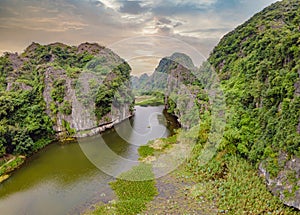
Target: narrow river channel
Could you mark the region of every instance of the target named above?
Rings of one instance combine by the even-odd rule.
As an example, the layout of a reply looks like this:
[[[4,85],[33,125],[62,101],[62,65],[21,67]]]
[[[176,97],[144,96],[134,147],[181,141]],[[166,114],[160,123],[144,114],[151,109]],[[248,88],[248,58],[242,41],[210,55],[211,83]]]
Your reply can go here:
[[[7,215],[48,215],[78,214],[86,208],[99,201],[108,202],[113,198],[113,192],[110,188],[108,183],[115,178],[106,174],[93,165],[85,155],[77,141],[72,143],[63,145],[57,143],[53,143],[30,158],[26,162],[21,168],[14,172],[10,178],[4,182],[0,184],[0,214]],[[135,116],[130,121],[131,126],[125,132],[130,138],[130,143],[126,142],[114,129],[109,130],[98,136],[85,139],[85,147],[90,147],[94,149],[97,142],[97,138],[105,140],[106,145],[113,151],[120,156],[130,160],[138,160],[138,154],[137,150],[140,145],[144,145],[150,140],[168,136],[171,130],[163,113],[163,106],[153,107],[144,107],[136,106]],[[120,166],[125,169],[124,164],[120,162]],[[116,168],[114,164],[111,168]],[[102,148],[98,148],[99,152]],[[101,162],[105,162],[104,158]]]

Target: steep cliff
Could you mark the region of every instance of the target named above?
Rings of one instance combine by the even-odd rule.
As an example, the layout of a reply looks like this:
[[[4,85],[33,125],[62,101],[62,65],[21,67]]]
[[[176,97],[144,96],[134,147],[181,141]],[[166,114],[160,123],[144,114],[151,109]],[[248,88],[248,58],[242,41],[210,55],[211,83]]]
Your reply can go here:
[[[201,84],[198,80],[195,74],[198,73],[198,69],[194,65],[190,57],[183,53],[175,53],[170,56],[162,58],[159,63],[153,74],[149,76],[143,75],[139,79],[135,78],[132,79],[132,83],[134,84],[136,89],[141,93],[154,93],[158,92],[163,94],[165,98],[165,106],[169,113],[172,113],[176,115],[181,124],[185,128],[189,128],[197,123],[197,117],[193,116],[197,108],[195,102],[197,95],[203,88]]]
[[[299,130],[300,112],[300,99],[299,95],[300,71],[300,2],[296,0],[285,0],[271,5],[225,36],[215,48],[210,56],[209,61],[216,69],[226,96],[228,119],[226,129],[222,143],[222,148],[232,153],[236,153],[253,163],[260,166],[261,173],[266,176],[270,190],[288,205],[293,206],[300,209],[300,171],[299,167],[300,147],[300,134]]]
[[[91,135],[103,130],[131,116],[132,112],[133,96],[131,92],[130,77],[130,66],[117,55],[110,50],[97,44],[84,43],[76,47],[58,43],[43,45],[32,43],[21,55],[6,53],[0,59],[0,70],[1,74],[0,85],[0,131],[1,135],[0,142],[0,156],[7,153],[26,154],[33,152],[50,142],[54,136],[61,138],[68,137],[81,137]]]

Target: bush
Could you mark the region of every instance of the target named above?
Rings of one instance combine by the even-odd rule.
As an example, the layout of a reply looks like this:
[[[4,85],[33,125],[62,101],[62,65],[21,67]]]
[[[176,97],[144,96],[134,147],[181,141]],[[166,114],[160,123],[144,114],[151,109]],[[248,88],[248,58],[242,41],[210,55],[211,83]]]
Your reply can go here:
[[[68,101],[64,101],[59,110],[60,110],[60,112],[64,114],[69,115],[72,113],[72,104]]]

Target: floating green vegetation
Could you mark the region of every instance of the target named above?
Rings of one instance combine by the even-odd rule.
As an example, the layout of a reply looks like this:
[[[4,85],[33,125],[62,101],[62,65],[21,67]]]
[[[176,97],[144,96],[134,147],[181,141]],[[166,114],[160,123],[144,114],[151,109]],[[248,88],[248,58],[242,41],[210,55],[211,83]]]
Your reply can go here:
[[[143,146],[140,146],[138,150],[138,151],[140,155],[140,159],[143,158],[150,156],[153,156],[154,154],[154,148],[151,147],[147,145]]]
[[[116,181],[109,183],[119,199],[106,205],[102,205],[96,208],[97,209],[91,213],[93,214],[97,214],[101,215],[106,214],[134,215],[139,213],[146,209],[146,204],[152,200],[157,193],[157,189],[155,185],[154,175],[152,171],[152,166],[149,164],[142,163],[128,171],[129,172],[122,173]]]

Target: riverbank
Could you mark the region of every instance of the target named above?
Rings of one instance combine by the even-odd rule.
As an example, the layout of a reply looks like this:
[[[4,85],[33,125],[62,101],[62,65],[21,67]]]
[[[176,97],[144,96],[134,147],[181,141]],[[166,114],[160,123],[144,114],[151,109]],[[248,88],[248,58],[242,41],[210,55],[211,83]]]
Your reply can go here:
[[[107,204],[101,204],[96,205],[94,210],[86,212],[85,215],[122,214],[132,215],[139,214],[214,214],[217,210],[213,201],[212,200],[202,199],[199,202],[195,197],[193,186],[195,185],[195,178],[185,170],[185,165],[181,165],[173,172],[157,179],[155,179],[152,171],[151,162],[171,148],[173,144],[176,144],[176,134],[166,138],[160,138],[150,142],[146,145],[139,148],[140,161],[141,161],[140,165],[127,172],[122,174],[116,181],[112,182],[111,186],[115,193],[117,198]],[[133,179],[131,175],[135,175],[139,180],[134,181],[121,179],[123,177]],[[149,179],[149,174],[152,179],[148,180],[140,181],[141,178]]]
[[[133,113],[125,117],[127,117],[127,118],[121,121],[119,120],[115,120],[115,121],[103,124],[89,130],[79,132],[74,135],[65,135],[57,134],[55,139],[54,137],[52,141],[48,141],[49,143],[32,153],[29,157],[30,157],[41,150],[47,146],[56,142],[58,142],[63,145],[71,143],[77,140],[77,138],[83,138],[92,136],[103,133],[104,132],[111,129],[116,125],[121,123],[125,120],[132,118],[135,114]],[[10,177],[10,173],[19,168],[20,168],[27,158],[27,156],[21,155],[14,155],[8,154],[0,158],[0,183],[1,183]]]
[[[57,142],[49,145],[27,159],[23,166],[13,173],[9,179],[0,184],[0,203],[1,213],[18,215],[27,214],[35,215],[44,214],[79,214],[98,202],[106,204],[116,198],[113,190],[109,185],[111,181],[116,180],[110,174],[99,170],[103,167],[114,172],[118,176],[126,169],[128,170],[132,168],[132,163],[124,162],[124,159],[136,162],[139,156],[137,152],[138,145],[145,144],[150,140],[162,137],[166,137],[170,135],[170,129],[167,128],[167,121],[163,116],[163,106],[155,107],[144,107],[136,106],[135,116],[131,119],[122,123],[116,128],[111,129],[104,132],[100,135],[80,139],[80,143],[74,142],[70,142],[66,144]],[[85,152],[91,152],[96,154],[94,161],[99,165],[95,166]],[[127,183],[122,184],[118,182],[118,189],[124,188],[126,192]],[[119,206],[123,205],[127,206],[128,199],[123,199]],[[148,182],[139,186],[142,190],[146,184],[155,188],[154,183],[153,186]],[[116,156],[111,156],[106,153],[109,148]],[[130,143],[126,141],[126,136],[121,134],[125,134],[131,137]],[[147,205],[144,200],[138,203]],[[136,188],[136,186],[132,186],[130,189]],[[148,197],[144,198],[148,201]],[[133,205],[135,200],[132,201]]]
[[[169,174],[151,181],[151,186],[148,184],[142,184],[136,189],[138,182],[128,182],[118,179],[114,182],[112,187],[118,198],[106,205],[97,206],[95,211],[86,213],[90,215],[107,214],[124,214],[117,210],[120,198],[122,200],[130,191],[130,196],[136,196],[143,195],[143,198],[148,200],[141,205],[138,201],[133,204],[134,198],[127,202],[122,201],[122,208],[126,208],[126,214],[218,214],[283,214],[296,215],[299,211],[286,206],[276,197],[271,194],[267,189],[263,178],[259,176],[255,168],[242,158],[226,154],[224,151],[220,151],[209,163],[203,166],[199,165],[196,158],[201,148],[198,143],[192,153],[190,159],[187,160],[175,170]],[[140,160],[142,164],[151,165],[152,161],[156,160],[158,156],[169,151],[176,142],[176,135],[166,138],[161,138],[150,142],[145,146],[139,148]],[[157,195],[153,196],[153,192],[149,192],[144,189],[149,188],[157,191]],[[114,186],[122,184],[125,186]],[[134,185],[132,188],[128,184]]]
[[[10,177],[10,173],[15,170],[19,168],[25,161],[26,157],[21,155],[17,156],[10,155],[6,157],[8,158],[2,158],[2,160],[0,162],[1,166],[0,167],[0,183],[1,183]]]

